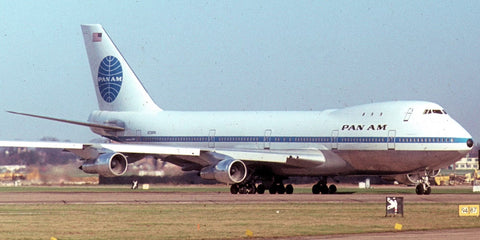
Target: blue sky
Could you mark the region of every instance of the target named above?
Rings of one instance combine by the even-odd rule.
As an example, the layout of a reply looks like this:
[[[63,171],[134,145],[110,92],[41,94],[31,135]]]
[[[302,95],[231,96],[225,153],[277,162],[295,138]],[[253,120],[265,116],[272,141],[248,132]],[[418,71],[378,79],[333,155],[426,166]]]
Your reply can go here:
[[[84,121],[97,105],[80,27],[81,23],[99,23],[104,26],[158,105],[167,110],[320,110],[380,101],[401,100],[425,100],[439,103],[478,140],[480,135],[478,103],[480,99],[480,1],[470,1],[234,1],[12,1],[0,0],[0,96],[1,110],[11,110]],[[1,111],[0,116],[0,139],[38,140],[46,135],[62,140],[87,141],[97,137],[87,128],[12,115]]]

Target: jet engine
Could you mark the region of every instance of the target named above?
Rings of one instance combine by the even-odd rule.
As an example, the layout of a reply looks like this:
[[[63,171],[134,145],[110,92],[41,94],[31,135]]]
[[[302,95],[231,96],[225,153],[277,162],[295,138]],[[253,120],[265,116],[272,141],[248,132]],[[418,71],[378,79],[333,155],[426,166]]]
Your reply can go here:
[[[228,158],[218,162],[216,165],[210,166],[203,168],[200,172],[200,176],[204,179],[209,179],[228,184],[240,183],[240,182],[244,181],[247,175],[247,169],[245,164],[240,160]]]
[[[123,175],[127,171],[127,167],[128,163],[126,156],[120,153],[106,153],[101,155],[96,159],[88,160],[79,168],[87,173],[94,174],[98,174],[105,177],[114,177]]]

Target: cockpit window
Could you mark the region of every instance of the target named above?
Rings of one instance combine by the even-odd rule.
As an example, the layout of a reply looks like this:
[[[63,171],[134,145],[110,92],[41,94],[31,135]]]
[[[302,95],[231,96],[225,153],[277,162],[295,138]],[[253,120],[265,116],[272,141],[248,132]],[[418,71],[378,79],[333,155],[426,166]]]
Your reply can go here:
[[[425,111],[424,109],[424,114],[447,114],[446,111],[438,109],[426,109]]]

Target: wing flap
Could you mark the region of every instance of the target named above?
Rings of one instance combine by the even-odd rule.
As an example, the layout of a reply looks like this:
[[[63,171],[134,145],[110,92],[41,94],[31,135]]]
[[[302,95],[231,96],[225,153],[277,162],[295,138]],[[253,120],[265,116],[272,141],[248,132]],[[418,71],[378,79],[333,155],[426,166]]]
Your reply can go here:
[[[97,144],[105,149],[115,152],[128,153],[149,154],[165,156],[173,155],[188,156],[200,156],[200,148],[174,147],[155,145],[148,145],[126,144]]]
[[[308,150],[304,151],[300,150],[284,152],[272,151],[251,151],[245,150],[241,151],[227,150],[218,150],[215,152],[225,155],[229,156],[235,159],[239,159],[254,164],[254,162],[263,163],[274,163],[283,164],[295,167],[309,167],[323,165],[326,161],[324,154],[320,151],[316,151]]]

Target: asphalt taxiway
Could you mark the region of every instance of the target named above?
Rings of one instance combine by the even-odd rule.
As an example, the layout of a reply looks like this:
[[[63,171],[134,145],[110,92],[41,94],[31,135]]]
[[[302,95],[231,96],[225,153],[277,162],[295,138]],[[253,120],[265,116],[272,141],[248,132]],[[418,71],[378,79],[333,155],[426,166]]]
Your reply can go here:
[[[415,203],[479,203],[480,197],[478,194],[435,194],[427,195],[405,194],[337,194],[328,195],[300,194],[283,195],[259,194],[233,195],[229,193],[221,192],[206,193],[200,192],[189,193],[175,192],[151,192],[139,190],[133,190],[130,192],[4,192],[0,193],[0,204],[52,204],[56,203],[69,204],[104,204],[108,203],[127,204],[133,203],[158,204],[177,204],[200,203],[265,203],[272,202],[276,203],[281,202],[318,203],[335,203],[339,202],[346,203],[352,202],[359,203],[368,203],[385,202],[386,196],[404,197],[404,202]]]

